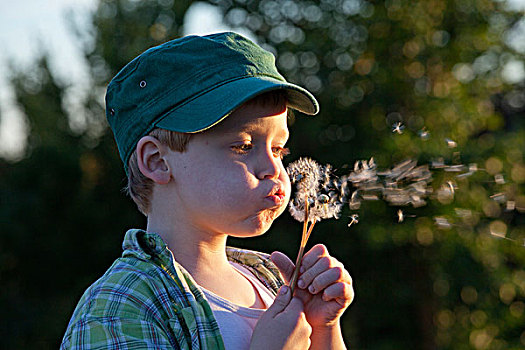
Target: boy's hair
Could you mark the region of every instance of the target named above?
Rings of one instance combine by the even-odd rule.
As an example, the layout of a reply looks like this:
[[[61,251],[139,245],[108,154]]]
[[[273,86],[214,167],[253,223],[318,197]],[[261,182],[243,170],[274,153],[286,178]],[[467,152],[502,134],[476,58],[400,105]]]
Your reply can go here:
[[[145,176],[140,170],[138,166],[137,153],[135,148],[130,158],[128,165],[128,183],[125,189],[126,192],[136,204],[140,212],[147,216],[149,212],[151,196],[154,184],[152,180]],[[184,152],[188,143],[191,139],[192,133],[184,133],[155,128],[148,135],[156,138],[161,144],[166,145],[173,151]],[[264,106],[287,106],[287,99],[285,90],[274,90],[258,95],[244,104],[254,104]],[[292,115],[292,111],[289,107],[287,111],[289,119]]]

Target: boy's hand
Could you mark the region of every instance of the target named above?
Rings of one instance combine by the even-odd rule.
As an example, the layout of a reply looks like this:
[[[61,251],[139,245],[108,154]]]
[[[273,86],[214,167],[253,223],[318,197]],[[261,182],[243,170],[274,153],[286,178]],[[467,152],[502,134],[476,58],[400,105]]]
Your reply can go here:
[[[285,349],[308,349],[311,343],[310,338],[312,331],[311,327],[306,320],[302,301],[296,297],[292,297],[289,286],[282,286],[273,303],[262,315],[255,326],[250,345],[250,350]]]
[[[334,258],[330,256],[325,246],[321,244],[318,244],[305,254],[302,260],[298,282],[295,295],[303,301],[306,317],[309,324],[315,329],[322,327],[330,327],[337,324],[342,314],[350,304],[354,297],[354,291],[352,285],[352,280],[348,272],[340,262]],[[285,255],[279,252],[275,252],[271,254],[271,259],[280,270],[287,283],[292,275],[295,266],[291,260]]]

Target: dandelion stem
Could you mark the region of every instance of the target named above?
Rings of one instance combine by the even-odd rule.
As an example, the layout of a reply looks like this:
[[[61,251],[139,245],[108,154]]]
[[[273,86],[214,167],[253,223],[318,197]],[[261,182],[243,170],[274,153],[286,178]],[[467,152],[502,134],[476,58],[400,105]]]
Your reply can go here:
[[[301,245],[298,254],[294,271],[289,285],[290,285],[292,296],[296,286],[299,273],[299,269],[303,254],[304,254],[304,250],[305,246]]]
[[[306,237],[304,244],[304,246],[306,246],[306,242],[307,242],[310,236],[314,226],[316,222],[314,221],[310,226],[307,232]]]
[[[297,257],[294,271],[291,279],[289,284],[291,288],[292,296],[295,289],[299,274],[299,271],[306,244],[313,227],[314,223],[313,223],[308,227],[309,218],[308,217],[308,212],[309,214],[308,208],[309,208],[307,195],[305,193],[305,215],[304,219],[302,235],[300,247]]]

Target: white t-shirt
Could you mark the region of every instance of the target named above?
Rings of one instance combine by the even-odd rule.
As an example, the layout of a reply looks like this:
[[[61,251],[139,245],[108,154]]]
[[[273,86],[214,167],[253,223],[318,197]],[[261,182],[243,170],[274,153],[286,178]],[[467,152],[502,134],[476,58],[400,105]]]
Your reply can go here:
[[[244,307],[233,303],[201,287],[208,301],[219,326],[226,350],[238,350],[249,349],[251,337],[254,328],[259,318],[266,309],[273,303],[274,297],[268,289],[248,270],[241,265],[236,263],[230,262],[237,270],[249,280],[258,293],[265,305],[265,309],[260,309]]]

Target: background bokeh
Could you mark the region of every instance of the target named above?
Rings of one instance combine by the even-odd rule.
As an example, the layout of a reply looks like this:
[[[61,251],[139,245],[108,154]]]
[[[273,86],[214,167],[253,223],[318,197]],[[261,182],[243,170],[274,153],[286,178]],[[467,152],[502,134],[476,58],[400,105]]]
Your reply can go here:
[[[457,173],[434,169],[433,185],[437,193],[443,184],[453,184],[455,197],[432,197],[424,208],[405,207],[406,219],[398,223],[397,209],[381,201],[366,202],[356,211],[345,207],[341,220],[327,220],[316,225],[309,246],[322,241],[347,266],[354,279],[356,299],[342,319],[345,340],[354,349],[519,349],[525,348],[525,43],[523,14],[502,0],[392,0],[386,1],[340,0],[305,1],[291,0],[209,0],[208,5],[216,7],[228,27],[246,34],[276,54],[279,70],[291,81],[305,86],[319,98],[322,114],[314,118],[297,115],[291,122],[290,161],[304,155],[332,165],[342,173],[351,170],[356,160],[374,158],[379,168],[386,169],[406,159],[416,159],[420,164],[477,165],[478,170],[468,177],[456,178]],[[126,181],[112,136],[105,121],[103,99],[106,84],[127,62],[147,48],[184,34],[184,15],[193,2],[178,0],[100,0],[87,18],[69,17],[71,32],[81,47],[90,72],[87,87],[73,109],[69,103],[70,87],[55,76],[45,49],[31,67],[18,68],[14,63],[9,73],[16,101],[30,129],[22,158],[0,160],[0,349],[57,349],[73,309],[84,290],[120,255],[120,247],[126,228],[145,227],[145,220],[121,191]],[[280,250],[295,258],[302,226],[285,213],[263,238],[230,241],[234,245],[265,251]],[[360,223],[347,227],[347,216],[358,213]],[[400,121],[404,127],[402,134],[391,130]]]

